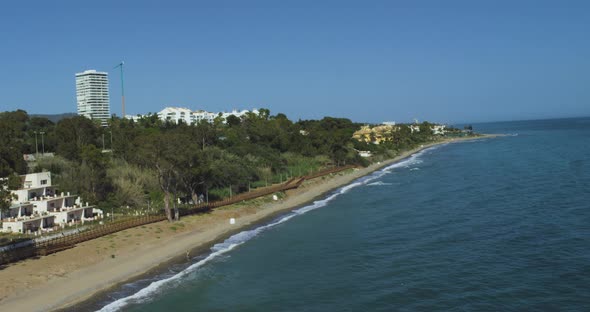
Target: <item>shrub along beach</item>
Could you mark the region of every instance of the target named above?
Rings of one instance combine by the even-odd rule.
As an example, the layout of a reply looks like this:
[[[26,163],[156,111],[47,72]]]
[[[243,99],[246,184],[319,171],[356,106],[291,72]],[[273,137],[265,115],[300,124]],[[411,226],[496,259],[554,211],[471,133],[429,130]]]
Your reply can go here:
[[[292,122],[283,114],[271,115],[268,110],[261,109],[259,114],[252,113],[240,118],[217,118],[214,123],[203,122],[191,125],[161,121],[156,114],[136,121],[112,118],[106,128],[83,117],[66,118],[54,123],[45,118],[28,116],[24,111],[0,113],[0,176],[7,189],[14,189],[19,174],[51,170],[59,188],[71,190],[102,209],[109,217],[104,222],[142,214],[163,214],[170,220],[136,227],[81,243],[73,248],[48,256],[7,265],[1,269],[0,310],[48,310],[79,302],[100,291],[144,273],[180,255],[200,252],[213,243],[243,228],[310,201],[326,192],[432,145],[482,137],[457,129],[441,127],[427,122],[410,125],[369,125],[354,123],[348,119],[330,118]],[[299,188],[227,206],[202,214],[179,218],[183,209],[189,209],[197,204],[227,198],[328,168],[353,164],[359,167],[325,177],[307,180]],[[8,210],[12,199],[9,192],[4,191],[0,193],[3,212]],[[37,153],[39,141],[36,137],[43,132],[42,152]],[[6,242],[15,238],[15,234],[3,234],[1,239]],[[39,156],[27,162],[22,154]],[[228,221],[235,218],[235,225]]]

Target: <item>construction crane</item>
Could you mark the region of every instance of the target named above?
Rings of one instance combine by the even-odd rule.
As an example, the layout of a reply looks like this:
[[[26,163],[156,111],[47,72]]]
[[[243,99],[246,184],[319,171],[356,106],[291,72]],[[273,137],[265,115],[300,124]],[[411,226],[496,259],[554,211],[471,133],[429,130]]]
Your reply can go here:
[[[120,68],[121,89],[121,93],[122,109],[122,117],[120,118],[125,118],[125,104],[124,85],[124,73],[123,69],[124,65],[124,61],[121,61],[118,65],[114,67],[114,69],[119,68]]]

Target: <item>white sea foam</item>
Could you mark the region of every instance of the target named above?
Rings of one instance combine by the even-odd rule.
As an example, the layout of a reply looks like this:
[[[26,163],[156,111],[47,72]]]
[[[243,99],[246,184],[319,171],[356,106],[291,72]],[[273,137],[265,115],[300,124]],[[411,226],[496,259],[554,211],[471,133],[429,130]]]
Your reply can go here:
[[[190,266],[184,270],[171,277],[153,282],[148,286],[140,290],[132,295],[115,301],[103,307],[100,311],[118,311],[129,303],[140,302],[147,297],[157,291],[164,286],[178,280],[189,273],[204,265],[213,259],[231,250],[240,244],[231,244],[225,248],[215,251],[204,259]]]
[[[188,274],[197,270],[214,259],[219,257],[251,239],[266,230],[289,220],[294,217],[325,206],[331,201],[341,195],[346,193],[352,189],[362,185],[389,185],[382,182],[369,183],[380,178],[389,173],[396,168],[417,164],[423,162],[417,158],[425,153],[437,147],[432,147],[412,155],[406,159],[388,166],[365,177],[360,178],[352,183],[338,189],[325,198],[320,200],[315,201],[311,204],[294,210],[290,213],[270,223],[251,230],[243,231],[232,236],[220,243],[214,245],[211,249],[212,253],[205,258],[191,265],[182,271],[170,277],[156,281],[132,295],[117,300],[105,306],[99,311],[104,312],[118,311],[132,303],[141,303],[146,301],[155,293],[159,292],[165,287],[173,286]]]
[[[393,184],[389,183],[378,181],[379,182],[375,182],[367,184],[369,186],[386,186],[391,185]]]

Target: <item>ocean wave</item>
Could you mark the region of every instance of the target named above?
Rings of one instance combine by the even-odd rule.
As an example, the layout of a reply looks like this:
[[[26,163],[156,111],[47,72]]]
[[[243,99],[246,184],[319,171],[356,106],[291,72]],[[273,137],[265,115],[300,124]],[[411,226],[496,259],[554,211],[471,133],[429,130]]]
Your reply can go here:
[[[358,179],[347,185],[336,190],[324,199],[318,200],[309,205],[296,209],[272,222],[250,230],[246,230],[233,235],[224,241],[214,245],[211,249],[211,254],[180,272],[170,277],[153,282],[146,287],[131,295],[112,302],[100,309],[101,312],[107,312],[118,311],[129,304],[146,302],[155,293],[160,292],[163,287],[172,286],[188,274],[197,270],[212,260],[221,256],[253,238],[264,231],[289,220],[294,217],[325,206],[331,201],[354,188],[364,185],[388,185],[382,182],[369,183],[380,178],[389,173],[394,169],[423,162],[417,158],[438,147],[434,146],[423,150],[401,161],[388,166],[369,175]]]

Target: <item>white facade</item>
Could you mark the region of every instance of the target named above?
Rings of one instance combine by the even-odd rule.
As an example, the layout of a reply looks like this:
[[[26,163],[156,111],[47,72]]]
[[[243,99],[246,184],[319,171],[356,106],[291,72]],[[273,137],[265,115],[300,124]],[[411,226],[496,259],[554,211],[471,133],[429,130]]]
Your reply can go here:
[[[231,115],[233,115],[240,118],[244,116],[249,113],[252,113],[258,115],[259,113],[260,112],[256,109],[251,110],[253,111],[244,110],[240,111],[234,110],[231,111],[233,112],[225,112],[221,113],[224,121],[225,123],[226,118],[230,116]]]
[[[6,219],[2,221],[2,232],[28,233],[52,229],[55,225],[55,216],[49,215],[33,215],[29,216],[25,216],[17,218]]]
[[[168,121],[176,123],[183,122],[190,125],[198,122],[205,121],[212,124],[217,117],[221,117],[222,122],[226,123],[226,118],[233,115],[239,118],[243,117],[248,113],[253,113],[257,115],[260,113],[257,109],[250,110],[234,110],[230,112],[223,112],[215,113],[202,110],[192,111],[188,108],[176,107],[166,107],[157,114],[160,120],[164,121]],[[147,115],[135,115],[137,116],[127,115],[126,118],[131,119],[136,122],[141,118],[149,116]]]
[[[370,157],[372,156],[372,152],[370,151],[358,151],[359,156],[363,157],[365,158]]]
[[[446,132],[446,125],[434,125],[431,129],[435,135],[444,135]]]
[[[158,117],[163,121],[171,121],[175,123],[183,122],[189,125],[196,122],[196,118],[191,110],[187,108],[173,107],[167,107],[158,113]]]
[[[40,172],[42,173],[29,174],[20,176],[21,180],[21,188],[17,190],[11,190],[12,194],[16,195],[8,212],[2,216],[2,231],[7,232],[17,232],[22,233],[44,231],[52,231],[56,225],[63,226],[96,219],[102,217],[102,212],[87,203],[85,205],[78,196],[63,193],[57,194],[56,187],[51,184],[51,172]]]
[[[76,73],[76,93],[78,114],[87,118],[100,120],[102,124],[106,126],[106,122],[110,117],[109,87],[108,82],[108,74],[105,72],[98,72],[95,70],[87,70],[81,73]]]
[[[218,114],[210,112],[204,111],[205,110],[201,110],[197,111],[192,112],[195,116],[197,122],[205,121],[209,123],[213,123]]]

